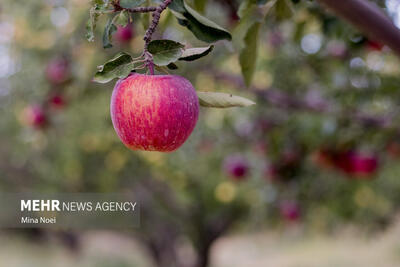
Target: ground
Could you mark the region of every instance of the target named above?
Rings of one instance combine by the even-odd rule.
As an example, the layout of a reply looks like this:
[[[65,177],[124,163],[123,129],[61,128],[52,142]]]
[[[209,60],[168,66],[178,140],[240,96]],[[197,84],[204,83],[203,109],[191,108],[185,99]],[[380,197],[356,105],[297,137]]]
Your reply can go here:
[[[248,234],[237,234],[228,236],[221,239],[214,245],[212,252],[212,267],[270,267],[385,267],[391,267],[400,266],[400,219],[396,223],[383,232],[379,233],[366,235],[349,227],[334,234],[304,234],[299,227],[292,227],[279,231]],[[27,242],[26,238],[18,235],[6,233],[0,236],[0,257],[4,266],[22,267],[28,265],[32,267],[68,267],[72,266],[85,267],[152,267],[146,256],[145,251],[126,234],[118,234],[108,231],[89,231],[81,236],[82,244],[81,250],[77,253],[68,250],[61,246],[59,241],[52,238],[46,242]]]

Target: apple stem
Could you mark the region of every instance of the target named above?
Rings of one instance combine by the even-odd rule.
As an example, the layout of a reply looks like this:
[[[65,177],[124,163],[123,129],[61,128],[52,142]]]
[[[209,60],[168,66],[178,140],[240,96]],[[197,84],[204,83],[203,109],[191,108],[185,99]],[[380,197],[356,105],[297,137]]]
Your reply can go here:
[[[149,62],[148,66],[150,73],[150,75],[154,75],[154,63],[153,62]]]
[[[144,57],[145,65],[148,68],[151,75],[154,75],[154,62],[152,54],[148,50],[148,46],[152,39],[152,36],[155,30],[158,25],[161,15],[161,14],[168,6],[173,0],[163,0],[161,4],[156,7],[152,6],[146,7],[126,8],[122,8],[118,3],[114,3],[114,11],[117,12],[122,10],[126,10],[132,13],[139,13],[152,12],[152,19],[151,23],[149,27],[146,31],[143,39],[145,42],[144,49],[143,53],[141,57]]]
[[[148,46],[152,39],[152,36],[159,22],[161,15],[161,14],[168,6],[173,0],[164,0],[160,5],[156,7],[155,11],[152,14],[152,21],[148,29],[147,29],[143,39],[145,41],[144,52],[143,54],[145,58],[146,64],[149,69],[151,75],[154,75],[154,63],[153,58],[151,54],[148,50]]]

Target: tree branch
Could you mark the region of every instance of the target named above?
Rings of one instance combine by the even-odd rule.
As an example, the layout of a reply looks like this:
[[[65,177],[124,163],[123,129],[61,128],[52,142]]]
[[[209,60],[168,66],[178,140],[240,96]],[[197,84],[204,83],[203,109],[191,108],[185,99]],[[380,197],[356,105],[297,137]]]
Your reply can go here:
[[[396,27],[388,16],[377,6],[373,3],[366,0],[317,0],[322,4],[344,19],[348,21],[369,37],[388,46],[400,57],[400,30]]]
[[[156,9],[152,15],[153,18],[151,24],[147,30],[143,39],[144,39],[145,43],[144,50],[144,55],[146,63],[146,65],[149,69],[151,75],[155,74],[154,73],[154,66],[153,59],[152,55],[148,52],[148,46],[151,41],[152,37],[153,34],[159,22],[161,15],[161,14],[168,6],[172,1],[173,0],[164,0]]]

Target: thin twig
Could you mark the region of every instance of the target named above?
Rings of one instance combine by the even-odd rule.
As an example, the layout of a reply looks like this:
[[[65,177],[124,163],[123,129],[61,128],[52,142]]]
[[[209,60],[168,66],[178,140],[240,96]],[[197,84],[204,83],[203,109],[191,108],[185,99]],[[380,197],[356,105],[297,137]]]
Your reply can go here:
[[[143,39],[145,42],[144,50],[143,54],[146,61],[146,64],[149,69],[151,75],[154,75],[154,66],[153,57],[150,52],[149,54],[148,47],[148,46],[152,39],[152,36],[159,22],[161,15],[161,14],[168,6],[172,1],[173,0],[164,0],[156,9],[152,15],[152,20],[151,24],[147,30]]]
[[[132,13],[140,13],[155,12],[157,9],[158,8],[153,6],[147,7],[143,7],[127,8],[123,8],[120,4],[116,2],[116,3],[112,4],[114,5],[114,12],[118,12],[124,10],[125,10]]]
[[[127,9],[124,10],[128,10],[126,11],[133,13],[143,13],[152,12],[156,11],[157,7],[156,7],[150,6],[152,7],[139,7]]]
[[[151,75],[154,75],[154,63],[152,54],[148,50],[148,46],[152,39],[152,36],[155,30],[158,25],[161,15],[161,14],[168,6],[173,0],[164,0],[159,6],[155,7],[147,7],[125,8],[121,7],[118,2],[114,3],[114,12],[125,10],[132,13],[139,13],[152,12],[152,21],[143,38],[145,42],[144,49],[143,53],[141,57],[144,57],[145,64],[148,68]]]

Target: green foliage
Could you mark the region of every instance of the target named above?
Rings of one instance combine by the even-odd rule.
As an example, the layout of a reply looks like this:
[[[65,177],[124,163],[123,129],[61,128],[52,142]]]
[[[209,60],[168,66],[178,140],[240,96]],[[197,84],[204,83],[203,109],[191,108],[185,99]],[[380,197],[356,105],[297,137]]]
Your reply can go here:
[[[236,28],[234,34],[234,42],[236,47],[239,52],[239,60],[243,77],[247,86],[250,85],[253,77],[257,61],[258,47],[258,38],[261,25],[266,15],[276,2],[274,1],[268,2],[268,6],[261,10],[255,0],[247,0],[241,4],[238,12],[241,19],[240,24]]]
[[[114,15],[114,16],[109,17],[103,33],[103,48],[111,48],[112,46],[112,36],[117,30],[117,28],[114,23],[115,23],[116,18],[120,17],[118,15]]]
[[[87,23],[86,28],[87,34],[86,32],[86,37],[88,41],[93,42],[94,40],[94,34],[99,16],[102,14],[108,13],[112,11],[111,3],[109,1],[95,0],[97,1],[93,1],[93,5],[90,9],[89,14],[89,19]]]
[[[208,43],[212,43],[222,39],[231,40],[232,38],[231,34],[225,29],[213,22],[203,16],[189,6],[182,0],[175,0],[169,7],[177,18],[180,24],[186,27],[200,40]]]
[[[135,63],[130,55],[123,52],[121,52],[115,56],[110,60],[105,63],[104,65],[98,66],[98,71],[95,75],[93,79],[94,82],[102,83],[106,83],[116,78],[124,78],[128,76],[130,72],[134,69],[134,65]]]
[[[191,48],[185,49],[180,58],[178,59],[180,60],[189,61],[193,61],[203,57],[207,55],[213,50],[214,46],[212,45],[211,45],[207,47],[195,48]]]
[[[148,51],[153,55],[154,63],[159,66],[167,66],[167,65],[176,61],[182,56],[183,52],[184,45],[174,41],[168,40],[155,40],[151,42],[150,42],[148,47]]]
[[[146,0],[120,0],[119,3],[122,8],[128,8],[126,9],[134,8],[140,6],[146,2]]]
[[[122,10],[124,11],[121,11],[115,21],[115,24],[119,26],[124,27],[130,22],[130,16],[128,11],[126,10]]]
[[[294,12],[292,5],[292,2],[289,0],[277,0],[275,6],[275,10],[276,18],[279,20],[283,20],[288,19],[292,17]]]
[[[205,107],[220,108],[241,107],[245,107],[253,105],[255,105],[256,104],[252,101],[243,97],[237,96],[232,95],[232,94],[213,92],[197,92],[197,94],[199,98],[199,102],[201,106]]]
[[[89,42],[93,42],[94,40],[94,31],[96,27],[97,22],[99,15],[99,14],[93,6],[90,10],[90,17],[87,23],[86,29],[87,31],[86,37]]]
[[[258,40],[259,32],[261,25],[260,23],[256,22],[249,29],[244,39],[245,45],[244,49],[242,49],[240,53],[239,60],[246,85],[249,86],[251,83],[256,68],[258,51]]]

